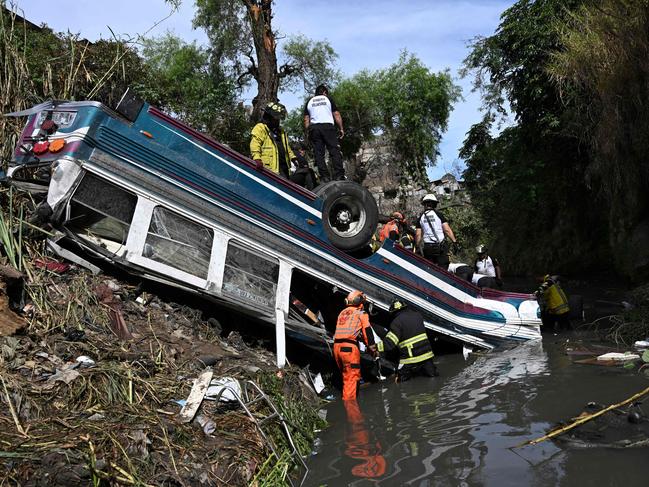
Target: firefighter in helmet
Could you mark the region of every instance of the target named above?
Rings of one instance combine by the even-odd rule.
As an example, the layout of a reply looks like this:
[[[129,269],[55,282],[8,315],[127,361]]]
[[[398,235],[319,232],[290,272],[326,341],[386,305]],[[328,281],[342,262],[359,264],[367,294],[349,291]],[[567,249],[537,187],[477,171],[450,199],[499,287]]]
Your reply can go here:
[[[359,383],[361,378],[361,371],[359,342],[362,341],[367,347],[370,352],[374,357],[377,353],[373,332],[370,326],[368,314],[363,310],[366,300],[365,295],[360,291],[355,290],[349,293],[345,301],[346,307],[339,315],[334,336],[334,347],[333,351],[335,360],[342,373],[343,383],[343,389],[342,400],[348,400],[353,399],[357,396]]]
[[[377,332],[383,339],[378,345],[378,352],[386,352],[397,347],[399,351],[399,362],[397,376],[397,381],[405,381],[416,375],[422,375],[432,377],[438,375],[433,359],[434,355],[425,329],[422,314],[408,307],[405,302],[395,298],[388,309],[393,317],[391,322],[389,331],[380,327],[376,327]]]
[[[380,242],[383,242],[387,237],[395,241],[398,241],[401,233],[406,222],[404,215],[400,212],[396,211],[391,214],[391,218],[382,228],[380,232],[379,237]]]

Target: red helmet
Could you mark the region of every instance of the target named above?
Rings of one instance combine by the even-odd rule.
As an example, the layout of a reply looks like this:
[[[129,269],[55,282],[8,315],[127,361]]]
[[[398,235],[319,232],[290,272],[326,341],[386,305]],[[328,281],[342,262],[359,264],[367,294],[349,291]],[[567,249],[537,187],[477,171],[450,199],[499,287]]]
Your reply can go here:
[[[393,212],[391,216],[392,218],[401,222],[405,221],[405,217],[404,216],[401,212],[396,211],[394,212]]]
[[[345,304],[348,306],[352,306],[357,307],[362,305],[366,300],[365,296],[362,292],[357,290],[352,290],[348,295],[345,300]]]

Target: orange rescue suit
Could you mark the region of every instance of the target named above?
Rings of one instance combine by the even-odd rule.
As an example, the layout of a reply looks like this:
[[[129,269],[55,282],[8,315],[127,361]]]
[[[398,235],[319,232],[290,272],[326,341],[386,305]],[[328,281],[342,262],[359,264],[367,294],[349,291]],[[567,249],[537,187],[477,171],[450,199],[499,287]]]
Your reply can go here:
[[[370,328],[369,317],[361,307],[348,306],[340,314],[337,321],[336,331],[334,337],[334,347],[333,351],[335,360],[342,374],[343,382],[343,389],[342,400],[356,399],[359,382],[361,378],[360,351],[358,343],[360,339],[368,346],[374,345],[373,333]]]
[[[396,235],[396,239],[398,239],[399,233],[399,226],[396,220],[391,220],[383,226],[380,232],[379,237],[380,242],[383,242],[385,239],[390,238],[390,234],[394,231]]]
[[[382,447],[379,441],[374,436],[365,421],[357,401],[353,399],[343,402],[347,416],[347,428],[345,434],[345,455],[360,462],[352,467],[351,472],[353,476],[364,478],[377,478],[385,474],[386,468],[386,461],[382,454]]]

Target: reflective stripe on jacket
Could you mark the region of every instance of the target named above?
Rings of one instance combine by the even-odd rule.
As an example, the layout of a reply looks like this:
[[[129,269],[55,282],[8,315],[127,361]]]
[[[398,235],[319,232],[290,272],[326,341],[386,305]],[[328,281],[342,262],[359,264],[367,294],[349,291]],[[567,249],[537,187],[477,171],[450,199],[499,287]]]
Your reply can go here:
[[[377,345],[380,352],[387,351],[395,347],[399,347],[400,365],[415,364],[434,358],[434,355],[423,323],[423,319],[419,313],[413,310],[405,309],[397,314],[390,325],[390,330],[385,336],[382,342]]]
[[[255,125],[251,132],[250,151],[252,160],[261,160],[264,166],[268,169],[276,173],[280,174],[280,164],[286,164],[287,172],[286,174],[290,174],[290,161],[296,157],[290,147],[288,139],[284,130],[280,128],[280,138],[288,161],[279,161],[279,152],[274,139],[267,125],[260,122]]]
[[[372,332],[366,328],[370,326],[368,314],[360,308],[350,307],[344,309],[338,317],[336,329],[334,336],[334,341],[340,340],[353,341],[357,341],[361,340],[368,346],[374,344],[374,340]]]

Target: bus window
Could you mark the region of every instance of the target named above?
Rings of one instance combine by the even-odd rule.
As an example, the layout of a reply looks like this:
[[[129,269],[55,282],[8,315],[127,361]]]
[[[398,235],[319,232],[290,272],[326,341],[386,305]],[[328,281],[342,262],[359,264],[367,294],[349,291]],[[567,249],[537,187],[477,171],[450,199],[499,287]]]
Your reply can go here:
[[[223,292],[268,309],[274,308],[279,270],[279,261],[246,249],[241,245],[231,240],[228,245],[223,282]]]

